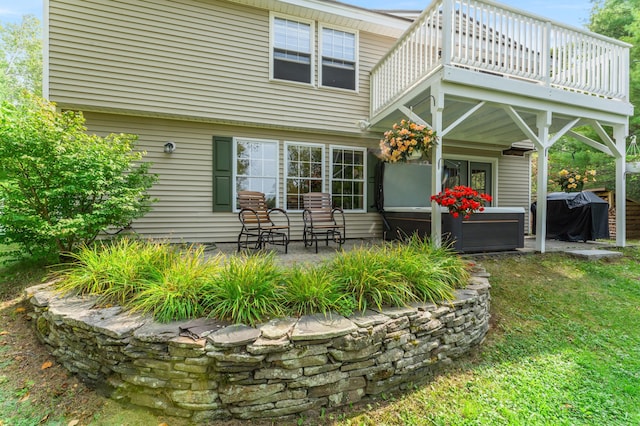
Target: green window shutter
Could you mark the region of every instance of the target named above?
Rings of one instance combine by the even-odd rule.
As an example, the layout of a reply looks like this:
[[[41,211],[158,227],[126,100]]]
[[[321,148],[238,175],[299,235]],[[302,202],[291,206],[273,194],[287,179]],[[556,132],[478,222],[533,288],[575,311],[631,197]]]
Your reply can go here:
[[[377,191],[376,185],[376,181],[375,172],[378,165],[380,161],[376,155],[368,151],[367,156],[367,212],[377,212],[375,195]]]
[[[233,178],[233,139],[230,137],[225,137],[213,136],[213,211],[218,212],[231,212],[233,208],[232,192]]]

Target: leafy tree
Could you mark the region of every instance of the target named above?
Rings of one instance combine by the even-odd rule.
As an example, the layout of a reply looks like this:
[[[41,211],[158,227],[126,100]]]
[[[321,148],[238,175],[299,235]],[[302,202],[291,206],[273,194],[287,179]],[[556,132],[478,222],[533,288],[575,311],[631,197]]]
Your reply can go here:
[[[630,101],[635,107],[634,115],[629,120],[629,133],[640,136],[640,0],[606,0],[595,2],[590,19],[589,30],[627,42],[631,44],[630,55]],[[626,178],[627,188],[627,196],[633,199],[640,200],[640,176],[631,174]],[[603,178],[608,175],[611,182],[615,181],[614,167],[603,172]]]
[[[27,96],[19,103],[3,102],[0,108],[0,167],[6,173],[7,179],[0,182],[0,199],[3,203],[0,213],[0,229],[4,229],[4,235],[0,235],[0,242],[17,243],[33,255],[42,256],[72,252],[81,244],[93,241],[101,231],[109,227],[123,227],[149,211],[151,202],[147,192],[158,177],[147,172],[151,164],[140,161],[144,153],[132,151],[137,139],[136,135],[114,134],[104,137],[87,134],[83,115],[73,112],[56,112],[54,104],[33,96]]]
[[[590,19],[589,30],[632,44],[630,51],[630,101],[636,108],[633,116],[630,120],[630,134],[640,133],[640,0],[607,0],[595,2]]]
[[[594,32],[624,41],[633,45],[630,51],[630,102],[636,107],[633,115],[630,119],[630,134],[636,134],[640,137],[640,0],[595,0],[590,19],[589,29]],[[597,171],[595,183],[591,183],[586,189],[595,187],[615,188],[615,168],[613,158],[571,138],[563,137],[560,142],[554,145],[549,152],[549,177],[553,179],[562,168],[582,171],[593,168]],[[626,175],[627,197],[640,200],[640,175]],[[590,128],[583,128],[578,131],[594,139],[599,139],[595,132]],[[550,185],[549,190],[558,190],[558,186]]]
[[[34,15],[25,15],[20,24],[0,24],[0,100],[17,100],[21,91],[26,90],[38,96],[42,95],[42,33],[40,21]]]

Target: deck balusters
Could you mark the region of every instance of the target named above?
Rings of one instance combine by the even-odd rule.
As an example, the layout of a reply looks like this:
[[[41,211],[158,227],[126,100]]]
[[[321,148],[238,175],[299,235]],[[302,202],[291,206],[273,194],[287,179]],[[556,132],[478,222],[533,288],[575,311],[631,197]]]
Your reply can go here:
[[[410,88],[441,66],[450,66],[485,72],[565,90],[608,98],[628,100],[628,88],[624,82],[628,80],[629,64],[629,45],[596,34],[551,21],[507,6],[501,7],[479,0],[441,0],[431,4],[415,21],[390,52],[381,59],[371,72],[372,101],[371,116],[375,114]]]

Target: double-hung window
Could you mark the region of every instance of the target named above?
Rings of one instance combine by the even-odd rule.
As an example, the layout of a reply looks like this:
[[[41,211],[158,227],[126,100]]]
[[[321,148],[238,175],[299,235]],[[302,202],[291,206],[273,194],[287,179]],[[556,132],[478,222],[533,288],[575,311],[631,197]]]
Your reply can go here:
[[[312,53],[313,39],[313,23],[272,16],[272,77],[275,79],[287,80],[312,84],[312,69],[313,57]]]
[[[271,14],[271,78],[278,80],[285,80],[305,83],[327,87],[333,87],[357,91],[358,83],[358,32],[327,27],[320,24],[317,36],[318,40],[317,47],[315,41],[316,34],[315,22],[291,17],[279,16]],[[320,58],[316,64],[314,58],[316,50]],[[314,73],[316,68],[319,76],[316,84]]]
[[[331,28],[321,27],[321,66],[320,70],[321,76],[321,86],[327,86],[355,90],[357,86],[357,33],[343,31]]]
[[[324,145],[288,142],[285,145],[286,169],[286,210],[300,210],[304,209],[302,195],[311,192],[323,192],[324,172]]]
[[[234,193],[234,199],[236,199],[237,192],[245,190],[263,192],[266,197],[268,207],[272,208],[278,205],[277,195],[278,181],[278,141],[272,140],[264,140],[241,138],[236,138],[234,149],[234,174],[235,178]]]
[[[365,148],[331,146],[331,189],[333,204],[346,210],[359,211],[365,211],[366,152]]]

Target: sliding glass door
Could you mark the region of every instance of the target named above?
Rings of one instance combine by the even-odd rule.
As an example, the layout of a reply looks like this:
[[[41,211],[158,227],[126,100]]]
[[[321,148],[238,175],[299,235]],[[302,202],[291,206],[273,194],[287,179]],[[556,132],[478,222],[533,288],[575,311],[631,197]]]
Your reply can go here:
[[[469,186],[476,190],[493,196],[492,179],[492,164],[487,162],[478,162],[463,160],[458,160],[444,159],[443,180],[442,184],[444,188],[451,188],[460,185]]]

